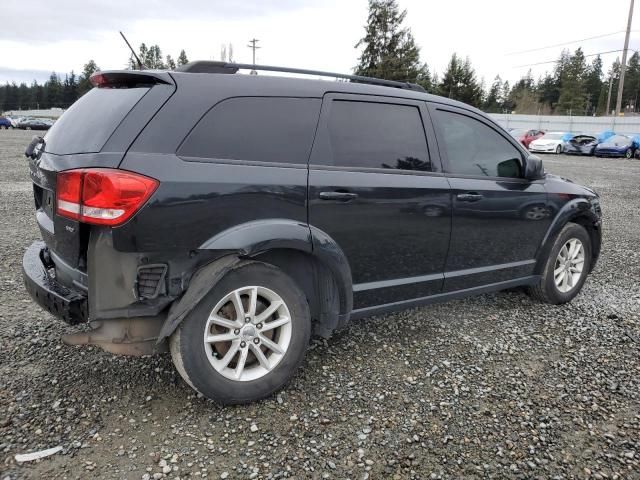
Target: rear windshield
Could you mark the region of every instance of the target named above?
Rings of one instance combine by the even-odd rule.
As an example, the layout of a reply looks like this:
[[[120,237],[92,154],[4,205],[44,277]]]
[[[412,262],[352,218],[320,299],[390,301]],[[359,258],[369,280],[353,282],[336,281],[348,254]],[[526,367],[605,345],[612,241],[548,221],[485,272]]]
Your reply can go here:
[[[150,88],[123,88],[119,89],[105,88],[93,88],[70,107],[60,118],[47,133],[45,137],[45,150],[50,153],[62,155],[66,154],[99,152],[120,123],[143,96],[148,92]]]

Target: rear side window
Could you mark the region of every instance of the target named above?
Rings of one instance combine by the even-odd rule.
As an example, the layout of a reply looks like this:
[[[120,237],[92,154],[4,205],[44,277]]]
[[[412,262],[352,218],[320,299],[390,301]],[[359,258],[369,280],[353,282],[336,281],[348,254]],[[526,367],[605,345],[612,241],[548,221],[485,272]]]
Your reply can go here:
[[[201,120],[187,137],[178,150],[180,156],[208,159],[224,159],[301,164],[306,164],[314,137],[321,103],[320,99],[304,98],[263,97],[242,97],[228,99],[213,107]]]
[[[45,151],[55,154],[93,153],[99,152],[121,122],[142,97],[148,92],[150,88],[93,88],[70,107],[60,118],[47,133],[45,137]]]
[[[480,176],[521,178],[522,174],[522,156],[519,150],[492,128],[477,120],[461,114],[436,109],[435,118],[436,128],[439,134],[439,147],[445,150],[448,161],[447,171],[454,174]]]
[[[414,106],[380,103],[336,100],[332,102],[329,118],[329,133],[334,165],[341,166],[365,168],[378,168],[423,171],[430,171],[431,167],[425,134],[419,110]]]

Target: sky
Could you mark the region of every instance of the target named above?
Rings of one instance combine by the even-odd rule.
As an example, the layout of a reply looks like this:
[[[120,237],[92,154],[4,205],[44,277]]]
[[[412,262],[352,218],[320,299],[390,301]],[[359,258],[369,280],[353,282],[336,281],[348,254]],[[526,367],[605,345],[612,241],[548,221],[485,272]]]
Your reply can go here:
[[[350,73],[357,62],[359,52],[354,46],[363,35],[367,14],[367,0],[171,0],[29,0],[4,0],[0,12],[0,84],[7,81],[28,82],[46,80],[52,71],[63,73],[73,70],[77,73],[89,59],[94,59],[103,70],[124,68],[130,53],[117,32],[122,29],[135,49],[142,42],[159,45],[164,55],[171,54],[175,59],[183,47],[190,59],[220,59],[221,44],[233,43],[235,62],[251,62],[251,51],[247,45],[251,38],[259,38],[256,63]],[[513,82],[531,70],[535,78],[552,69],[554,64],[528,65],[556,60],[563,48],[574,50],[581,45],[585,54],[622,49],[629,5],[629,0],[492,0],[399,0],[400,7],[407,10],[406,24],[411,30],[421,50],[421,57],[438,75],[444,70],[452,53],[470,58],[479,78],[490,84],[496,75]],[[640,49],[640,27],[636,33],[632,28],[630,49]],[[540,49],[549,46],[612,33],[597,39]],[[602,55],[607,68],[619,53]],[[516,53],[533,49],[540,50],[526,53]]]

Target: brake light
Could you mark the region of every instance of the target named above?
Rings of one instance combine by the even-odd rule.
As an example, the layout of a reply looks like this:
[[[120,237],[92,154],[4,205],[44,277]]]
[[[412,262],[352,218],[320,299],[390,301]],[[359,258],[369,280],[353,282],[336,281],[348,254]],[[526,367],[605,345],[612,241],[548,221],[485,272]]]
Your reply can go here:
[[[96,72],[90,76],[90,83],[95,87],[101,87],[105,86],[109,83],[107,77],[101,73],[100,72]]]
[[[135,173],[120,170],[101,168],[81,169],[64,171],[57,174],[56,211],[59,215],[86,223],[113,226],[121,225],[134,215],[153,193],[159,184],[157,180]]]

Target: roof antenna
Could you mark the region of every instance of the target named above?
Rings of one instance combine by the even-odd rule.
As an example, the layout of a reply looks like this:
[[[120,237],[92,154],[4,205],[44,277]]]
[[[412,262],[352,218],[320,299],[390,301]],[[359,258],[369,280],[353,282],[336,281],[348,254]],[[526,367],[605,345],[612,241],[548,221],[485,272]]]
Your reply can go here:
[[[140,70],[144,70],[145,68],[144,64],[143,64],[138,56],[133,49],[125,36],[121,30],[120,32],[119,32],[125,42],[131,51],[133,55],[137,62],[138,66]]]

